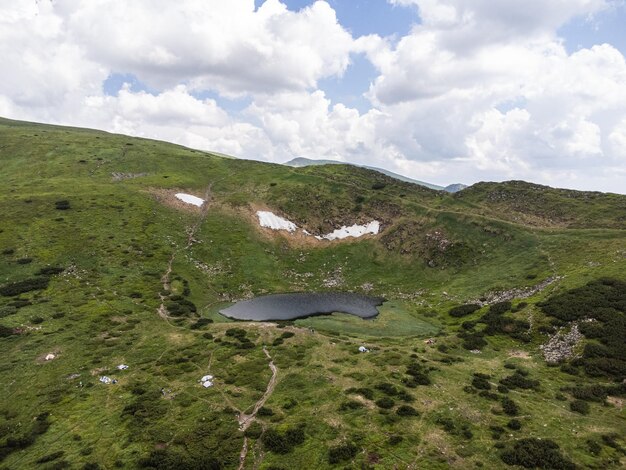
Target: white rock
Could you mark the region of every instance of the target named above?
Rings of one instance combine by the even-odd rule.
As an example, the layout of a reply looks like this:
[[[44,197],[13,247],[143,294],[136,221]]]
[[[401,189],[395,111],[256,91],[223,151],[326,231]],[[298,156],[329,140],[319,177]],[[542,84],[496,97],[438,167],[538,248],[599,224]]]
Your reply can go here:
[[[200,380],[201,382],[205,382],[210,381],[214,378],[213,377],[212,375],[204,375]]]
[[[55,359],[55,354],[51,353],[50,353],[45,356],[45,360],[48,361]]]
[[[199,197],[188,194],[182,193],[176,193],[175,197],[184,202],[190,204],[200,207],[204,204],[205,201]]]
[[[117,369],[120,370],[125,370],[129,368],[129,366],[124,364],[121,364],[117,366]]]
[[[269,211],[257,211],[257,216],[258,216],[260,225],[263,227],[269,228],[273,230],[285,230],[289,232],[293,232],[297,230],[297,226],[293,223]]]

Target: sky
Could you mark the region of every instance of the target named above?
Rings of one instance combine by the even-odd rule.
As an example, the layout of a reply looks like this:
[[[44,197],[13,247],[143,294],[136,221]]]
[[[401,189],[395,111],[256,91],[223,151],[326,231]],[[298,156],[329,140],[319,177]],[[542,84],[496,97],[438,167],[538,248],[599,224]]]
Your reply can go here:
[[[0,0],[0,117],[93,128],[167,141],[244,158],[280,163],[299,157],[330,159],[384,168],[417,179],[441,185],[519,179],[557,187],[626,193],[626,1],[622,0],[203,0]]]

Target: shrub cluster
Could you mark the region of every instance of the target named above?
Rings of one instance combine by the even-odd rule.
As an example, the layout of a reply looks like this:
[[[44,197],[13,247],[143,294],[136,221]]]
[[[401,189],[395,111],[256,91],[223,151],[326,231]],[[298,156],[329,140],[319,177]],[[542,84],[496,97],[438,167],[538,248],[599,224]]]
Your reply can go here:
[[[449,310],[449,315],[453,317],[457,317],[457,318],[469,315],[481,308],[481,306],[477,304],[465,304],[463,305],[456,306]]]
[[[274,429],[268,429],[262,436],[262,441],[265,448],[270,451],[279,454],[286,454],[292,451],[293,447],[304,443],[306,438],[303,426],[299,426],[295,427],[292,427],[281,433]]]
[[[470,439],[474,436],[468,423],[465,423],[453,420],[452,418],[446,417],[439,417],[436,421],[444,430],[446,432],[450,434],[460,436],[466,439]]]
[[[55,202],[55,209],[60,210],[66,210],[70,209],[70,202],[67,200],[60,200]]]
[[[484,333],[480,332],[470,332],[464,331],[457,334],[459,338],[463,339],[462,348],[469,350],[478,350],[484,347],[488,344],[484,337]]]
[[[519,406],[511,399],[507,397],[503,397],[501,402],[504,413],[510,416],[517,416],[519,413]]]
[[[571,411],[579,413],[585,415],[589,414],[590,410],[590,406],[588,402],[581,400],[574,400],[574,401],[570,403],[570,409]]]
[[[489,382],[490,376],[486,374],[478,373],[473,373],[472,386],[478,389],[485,390],[491,390],[491,385]]]
[[[345,461],[351,460],[358,452],[358,448],[354,443],[347,443],[332,447],[329,449],[328,460],[329,464],[336,464]]]
[[[406,417],[415,416],[419,416],[419,412],[414,408],[412,406],[406,405],[400,405],[396,411],[396,414],[400,416]]]
[[[0,295],[5,296],[15,296],[24,293],[36,290],[42,290],[47,288],[51,279],[46,276],[41,276],[11,283],[0,287]]]
[[[573,470],[577,467],[562,455],[557,444],[553,441],[549,439],[544,439],[529,438],[522,439],[514,443],[513,447],[506,450],[501,454],[501,458],[507,465],[518,465],[527,468],[552,469]]]
[[[428,369],[421,364],[417,362],[412,362],[407,368],[406,373],[409,377],[404,378],[403,382],[407,387],[414,388],[420,385],[430,385],[431,381],[428,375],[429,372]]]
[[[624,337],[626,337],[626,282],[614,279],[603,278],[589,283],[583,286],[551,297],[539,305],[544,313],[562,322],[593,318],[597,322],[584,322],[579,324],[580,331],[588,338],[597,340],[600,344],[587,344],[581,357],[572,362],[572,366],[582,366],[587,375],[596,377],[601,376],[607,376],[622,382],[626,377],[626,350],[623,346]]]
[[[519,370],[515,370],[517,371],[513,374],[500,380],[500,383],[509,389],[514,389],[518,388],[525,389],[536,389],[539,385],[539,381],[527,378],[527,374]]]
[[[174,295],[169,298],[165,305],[170,315],[175,317],[190,316],[197,312],[197,308],[195,304],[187,299],[179,295]]]
[[[32,445],[36,441],[37,437],[45,433],[48,429],[50,425],[48,421],[49,413],[45,412],[38,415],[35,419],[30,431],[23,434],[17,437],[8,437],[4,443],[5,444],[0,445],[0,462],[2,460],[12,453],[26,448]]]

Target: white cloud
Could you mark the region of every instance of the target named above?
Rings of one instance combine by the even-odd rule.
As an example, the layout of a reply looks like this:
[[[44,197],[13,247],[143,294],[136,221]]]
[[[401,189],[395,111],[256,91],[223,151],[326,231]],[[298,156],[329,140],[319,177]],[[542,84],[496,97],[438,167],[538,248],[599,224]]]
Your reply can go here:
[[[114,2],[107,0],[94,0],[87,2],[64,2],[69,6],[63,12],[68,28],[76,39],[87,48],[89,57],[98,62],[105,63],[112,69],[135,73],[141,80],[158,87],[172,86],[184,80],[200,88],[216,89],[225,94],[237,94],[253,92],[272,92],[284,89],[303,89],[315,86],[320,78],[341,74],[348,67],[352,38],[337,21],[334,10],[324,1],[319,1],[298,12],[292,12],[277,0],[268,0],[255,12],[253,0],[188,0],[173,2],[165,0],[138,0],[131,2]]]
[[[626,64],[623,54],[608,43],[568,54],[555,31],[572,17],[594,14],[612,5],[611,0],[390,0],[395,5],[414,5],[422,21],[403,38],[353,37],[341,26],[328,2],[319,1],[295,13],[277,0],[268,0],[255,10],[253,0],[180,0],[140,0],[129,2],[106,0],[17,0],[0,4],[0,53],[4,73],[0,75],[0,115],[16,118],[86,126],[176,142],[185,145],[244,157],[281,162],[296,156],[335,159],[383,167],[415,178],[440,183],[521,178],[555,185],[623,191],[626,163]],[[367,92],[373,108],[364,113],[332,101],[318,87],[322,78],[342,75],[350,63],[350,54],[365,54],[379,73]],[[124,87],[114,96],[105,95],[101,86],[111,72],[131,73],[155,90],[153,94]],[[252,102],[243,112],[229,113],[220,106],[220,97],[246,96]],[[199,99],[203,90],[217,91],[217,99]]]

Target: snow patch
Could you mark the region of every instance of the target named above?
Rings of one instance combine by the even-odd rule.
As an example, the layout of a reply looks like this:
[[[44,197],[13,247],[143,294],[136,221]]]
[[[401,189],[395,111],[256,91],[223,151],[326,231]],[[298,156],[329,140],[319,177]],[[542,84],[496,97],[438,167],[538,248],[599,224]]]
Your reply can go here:
[[[344,239],[349,237],[353,237],[357,238],[367,234],[378,234],[380,229],[380,222],[375,220],[365,225],[361,225],[355,224],[349,227],[344,226],[325,235],[314,237],[319,240],[329,240]],[[297,225],[292,222],[277,215],[269,211],[257,211],[257,215],[261,226],[275,230],[285,230],[289,232],[294,232],[298,230]],[[313,235],[305,229],[301,229],[302,233],[308,237]]]
[[[297,226],[293,223],[269,211],[257,211],[257,216],[258,216],[260,225],[263,227],[269,228],[273,230],[285,230],[289,232],[293,232],[297,230]]]
[[[316,236],[318,240],[324,239],[328,240],[343,239],[350,237],[360,237],[367,234],[378,234],[380,227],[380,222],[375,220],[365,225],[359,225],[355,224],[349,227],[344,226],[339,229],[337,229],[331,233],[321,236]]]
[[[190,204],[200,207],[204,204],[205,201],[201,198],[189,194],[183,193],[176,193],[175,197],[184,202]]]

